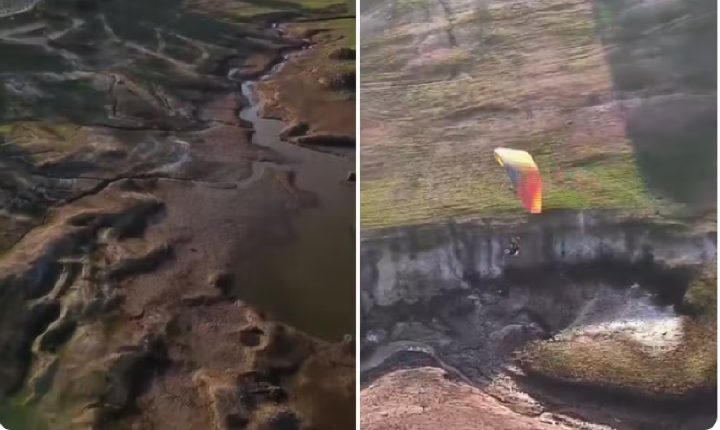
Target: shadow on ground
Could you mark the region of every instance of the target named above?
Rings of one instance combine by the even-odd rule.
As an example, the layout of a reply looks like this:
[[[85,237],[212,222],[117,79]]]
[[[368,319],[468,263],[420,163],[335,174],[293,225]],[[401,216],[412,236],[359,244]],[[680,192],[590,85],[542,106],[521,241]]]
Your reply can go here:
[[[647,187],[659,196],[688,206],[695,211],[716,207],[717,135],[716,103],[717,79],[717,44],[716,39],[717,17],[717,3],[711,0],[676,0],[661,2],[644,2],[633,0],[596,0],[594,4],[595,26],[603,42],[615,89],[621,93],[625,105],[626,133],[632,142],[637,164]]]

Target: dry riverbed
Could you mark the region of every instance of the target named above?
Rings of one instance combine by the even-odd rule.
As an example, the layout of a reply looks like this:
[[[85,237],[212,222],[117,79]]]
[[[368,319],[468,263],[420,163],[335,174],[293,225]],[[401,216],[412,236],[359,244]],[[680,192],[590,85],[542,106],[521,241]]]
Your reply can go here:
[[[262,83],[284,98],[278,102],[264,93],[251,101],[241,90],[241,83],[267,75],[292,52],[282,73],[317,76],[311,102],[322,105],[313,115],[298,119],[307,123],[307,134],[353,136],[354,89],[324,85],[339,61],[328,54],[350,42],[335,18],[351,21],[346,4],[289,2],[281,11],[265,7],[238,9],[233,2],[67,2],[46,0],[31,12],[0,20],[0,75],[0,311],[1,345],[0,422],[10,429],[215,429],[264,428],[331,429],[354,423],[354,346],[342,335],[353,332],[354,274],[352,263],[335,270],[332,286],[324,282],[324,266],[297,258],[314,216],[331,217],[341,237],[353,237],[354,187],[345,180],[354,163],[352,146],[339,155],[324,154],[335,173],[325,188],[306,188],[305,165],[280,145],[281,120],[260,131],[261,118],[243,119],[240,114],[265,104],[290,108],[304,104],[303,95],[285,85],[281,74],[268,76]],[[273,27],[301,19],[309,21],[292,26],[321,27],[331,39],[309,39],[312,49],[300,50],[309,41]],[[304,249],[319,262],[326,253],[353,263],[354,248],[331,242],[328,249]],[[327,213],[317,209],[327,194],[333,196],[337,210]],[[254,290],[274,287],[276,301],[268,302]],[[326,118],[339,117],[327,124],[318,121],[324,108]],[[297,117],[277,114],[290,124]],[[287,284],[301,272],[297,285]]]

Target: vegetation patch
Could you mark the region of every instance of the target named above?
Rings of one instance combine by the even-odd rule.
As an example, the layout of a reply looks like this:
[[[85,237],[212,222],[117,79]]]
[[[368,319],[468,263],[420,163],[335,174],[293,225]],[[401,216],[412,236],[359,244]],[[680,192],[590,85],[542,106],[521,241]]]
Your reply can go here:
[[[247,1],[235,1],[231,7],[225,4],[220,5],[204,0],[188,0],[186,5],[190,8],[207,12],[219,13],[228,16],[242,18],[265,15],[276,13],[294,13],[300,15],[318,15],[328,13],[346,12],[351,6],[354,11],[354,2],[338,0],[291,0],[279,2]]]
[[[715,150],[709,129],[717,126],[698,108],[691,126],[651,133],[646,130],[654,114],[670,125],[695,102],[646,101],[659,107],[637,110],[629,105],[647,100],[623,101],[636,95],[617,97],[618,73],[643,59],[622,58],[623,62],[607,56],[603,32],[619,31],[617,19],[584,2],[569,0],[550,6],[495,2],[480,8],[450,5],[446,10],[433,6],[422,23],[407,19],[411,11],[398,12],[388,6],[387,14],[373,14],[374,35],[362,43],[362,120],[384,125],[363,138],[361,197],[361,222],[363,228],[438,222],[465,217],[499,217],[526,213],[505,171],[493,158],[493,149],[500,146],[528,150],[534,157],[543,179],[543,210],[609,210],[635,217],[676,221],[714,206]],[[452,31],[439,25],[452,19]],[[424,2],[407,1],[416,8]]]
[[[347,47],[355,49],[356,45],[356,19],[348,17],[349,18],[343,18],[324,21],[319,21],[295,24],[309,32],[327,32],[334,36],[336,41],[328,43],[328,47]]]
[[[19,393],[0,407],[0,422],[4,426],[9,429],[36,430],[47,430],[50,428],[45,421],[43,416],[39,411],[36,405],[26,403],[26,397],[24,393]]]
[[[452,160],[445,161],[440,173],[437,164],[426,166],[425,178],[419,177],[415,179],[409,176],[377,179],[361,182],[361,213],[363,227],[387,227],[397,223],[414,224],[430,219],[447,219],[474,215],[483,216],[520,215],[526,212],[504,168],[495,161],[492,150],[474,155],[471,164],[458,159],[457,165],[453,165]],[[649,195],[639,175],[631,153],[614,154],[604,158],[577,158],[560,155],[562,151],[544,149],[557,144],[542,142],[519,143],[511,147],[527,150],[534,154],[543,179],[543,210],[562,209],[578,210],[597,209],[625,210],[629,213],[654,216],[657,204]]]
[[[24,161],[36,164],[62,156],[77,150],[86,144],[87,133],[78,125],[61,121],[19,121],[10,123],[0,124],[0,140],[9,146],[0,150],[0,154],[4,153],[8,156],[20,158]]]
[[[520,361],[528,373],[550,377],[563,381],[599,387],[620,389],[642,394],[673,398],[710,391],[717,385],[717,278],[714,263],[704,268],[692,282],[684,298],[683,307],[694,309],[691,314],[683,316],[683,337],[679,348],[652,354],[638,344],[629,340],[613,339],[596,339],[591,342],[538,341],[530,344],[521,354]]]

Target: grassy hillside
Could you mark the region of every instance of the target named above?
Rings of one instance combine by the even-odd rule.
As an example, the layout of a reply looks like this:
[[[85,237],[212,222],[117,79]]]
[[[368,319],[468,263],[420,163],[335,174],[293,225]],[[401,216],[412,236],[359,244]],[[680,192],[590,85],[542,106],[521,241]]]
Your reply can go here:
[[[461,0],[393,0],[366,10],[362,26],[362,223],[365,228],[436,221],[453,217],[494,216],[525,213],[504,170],[494,161],[492,150],[501,145],[530,151],[543,174],[544,209],[618,209],[631,215],[673,217],[716,212],[716,77],[715,51],[716,6],[708,1],[672,2],[672,6],[639,5],[626,0],[559,0],[549,3],[521,0],[478,3]]]

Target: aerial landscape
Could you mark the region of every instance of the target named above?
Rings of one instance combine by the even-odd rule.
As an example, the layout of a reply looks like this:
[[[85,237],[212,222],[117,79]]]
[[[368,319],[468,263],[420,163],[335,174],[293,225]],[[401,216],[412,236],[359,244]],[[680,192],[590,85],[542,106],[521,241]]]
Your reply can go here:
[[[355,421],[355,87],[355,3],[342,0],[1,0],[0,5],[0,370],[0,423],[9,430],[146,429],[352,429]]]
[[[709,0],[365,0],[360,3],[361,233],[360,402],[362,430],[501,429],[704,430],[713,427],[717,413],[717,2]],[[510,148],[531,154],[542,178],[542,210],[530,211],[496,156],[496,148]]]

